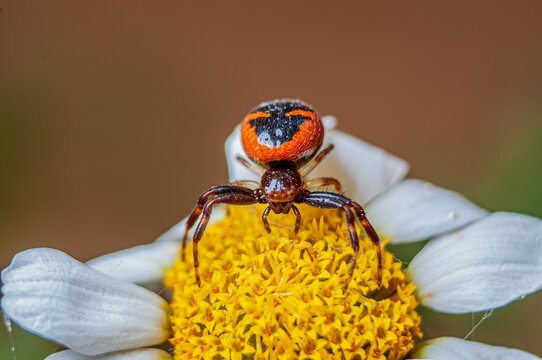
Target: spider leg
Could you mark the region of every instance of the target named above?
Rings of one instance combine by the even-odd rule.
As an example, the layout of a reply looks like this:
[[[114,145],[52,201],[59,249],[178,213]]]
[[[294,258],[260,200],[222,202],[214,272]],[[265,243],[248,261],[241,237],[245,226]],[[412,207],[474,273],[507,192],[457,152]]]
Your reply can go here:
[[[222,204],[248,205],[258,203],[258,199],[250,190],[246,189],[249,193],[235,192],[224,193],[216,196],[212,199],[206,202],[202,210],[202,217],[198,225],[194,234],[193,241],[194,270],[195,272],[196,282],[199,286],[201,283],[198,268],[199,266],[197,245],[200,240],[209,221],[212,210],[215,205]]]
[[[330,144],[316,155],[316,156],[307,163],[300,168],[299,172],[302,177],[304,177],[310,173],[325,157],[332,149],[333,151],[334,145]]]
[[[296,220],[295,224],[294,233],[298,233],[301,223],[301,215],[298,209],[295,205],[292,205],[292,209],[294,213],[296,216]]]
[[[192,227],[201,213],[204,206],[207,201],[211,197],[223,194],[233,193],[237,193],[251,195],[252,191],[249,189],[241,186],[229,185],[223,185],[219,186],[214,186],[202,193],[199,199],[196,207],[188,218],[186,223],[185,230],[182,242],[182,249],[181,256],[184,261],[184,254],[186,246],[188,234],[189,231]]]
[[[309,190],[313,189],[314,190],[318,190],[322,188],[330,185],[334,187],[336,193],[342,193],[342,186],[340,182],[336,179],[331,177],[320,177],[318,178],[312,179],[305,181],[304,186]]]
[[[343,196],[338,194],[325,192],[312,192],[306,191],[299,201],[315,207],[329,209],[341,209],[345,214],[349,234],[351,241],[351,245],[354,251],[353,257],[351,262],[351,266],[349,270],[349,277],[344,286],[343,291],[346,291],[353,275],[359,253],[359,239],[355,227],[355,223],[356,217],[348,205],[348,203],[344,201]]]
[[[364,210],[361,205],[350,199],[345,197],[349,201],[349,205],[353,208],[358,218],[366,233],[376,247],[377,251],[378,263],[378,281],[381,285],[382,277],[382,273],[383,263],[382,254],[379,236],[374,229],[367,218]]]
[[[265,170],[265,169],[251,162],[240,156],[237,156],[237,161],[238,161],[247,168],[251,171],[257,175],[261,177],[264,174]]]
[[[262,221],[267,232],[270,233],[271,231],[267,217],[270,212],[271,208],[269,205],[264,211],[262,215]]]
[[[292,204],[292,209],[295,215],[296,215],[296,219],[294,231],[296,233],[298,233],[301,223],[301,214],[296,206]],[[269,205],[264,211],[262,215],[262,221],[267,232],[270,233],[271,231],[268,220],[267,218],[270,212],[271,208]]]
[[[320,205],[313,205],[313,206],[325,208],[327,204],[343,204],[354,209],[354,211],[365,231],[375,246],[378,259],[378,283],[382,285],[382,250],[380,246],[380,238],[367,218],[361,205],[343,195],[322,191],[312,193],[307,191],[300,199],[312,206],[306,199],[316,198]],[[354,247],[354,255],[357,259],[357,255]],[[346,218],[350,229],[350,224],[348,221],[348,214]],[[339,208],[339,206],[329,207],[327,208]],[[353,242],[352,234],[350,234],[350,238]],[[353,266],[350,269],[353,274]],[[352,265],[354,265],[354,261],[352,261]]]

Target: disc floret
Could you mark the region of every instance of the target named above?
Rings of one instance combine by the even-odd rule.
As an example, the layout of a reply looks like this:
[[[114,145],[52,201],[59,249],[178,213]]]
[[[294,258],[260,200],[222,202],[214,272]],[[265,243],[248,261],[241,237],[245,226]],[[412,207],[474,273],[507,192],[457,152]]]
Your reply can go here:
[[[259,217],[264,208],[257,207],[230,207],[228,216],[208,229],[200,244],[202,285],[198,287],[194,281],[192,263],[179,260],[166,274],[165,283],[173,292],[171,323],[175,334],[170,340],[175,347],[175,359],[198,358],[212,359],[307,358],[315,359],[322,358],[401,359],[413,348],[413,340],[422,336],[419,328],[420,318],[416,312],[415,285],[407,280],[400,263],[396,262],[390,253],[384,251],[382,282],[380,289],[377,280],[377,253],[371,239],[360,237],[360,254],[355,272],[347,291],[343,293],[343,285],[348,279],[349,264],[353,253],[343,216],[339,212],[312,208],[307,206],[301,207],[303,222],[297,236],[293,231],[293,218],[284,215],[269,216],[274,226],[270,234],[266,232]]]

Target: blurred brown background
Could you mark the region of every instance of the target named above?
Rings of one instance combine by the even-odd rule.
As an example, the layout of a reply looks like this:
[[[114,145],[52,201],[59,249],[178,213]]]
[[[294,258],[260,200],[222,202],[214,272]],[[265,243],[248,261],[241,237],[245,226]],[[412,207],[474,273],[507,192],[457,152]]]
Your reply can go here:
[[[0,266],[5,268],[16,251],[41,246],[58,248],[81,260],[153,240],[156,236],[189,213],[202,189],[227,181],[222,142],[250,108],[261,102],[279,97],[299,97],[314,105],[322,113],[338,116],[340,128],[409,160],[413,175],[464,193],[487,209],[516,211],[542,217],[542,102],[542,3],[538,1],[401,1],[379,2],[277,1],[270,3],[243,1],[205,3],[189,2],[1,2],[0,7]],[[473,334],[473,340],[521,348],[542,356],[540,337],[542,331],[541,294],[534,295],[498,311]],[[443,335],[465,336],[481,315],[445,316],[428,312],[424,323],[427,337]],[[15,330],[13,335],[18,359],[39,359],[56,347]],[[9,359],[7,336],[0,331],[0,357]]]

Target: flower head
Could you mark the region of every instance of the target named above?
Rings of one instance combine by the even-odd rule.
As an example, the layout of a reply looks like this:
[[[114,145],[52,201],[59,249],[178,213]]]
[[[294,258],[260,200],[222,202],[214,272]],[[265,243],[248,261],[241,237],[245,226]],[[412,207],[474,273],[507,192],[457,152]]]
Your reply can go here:
[[[227,359],[256,358],[350,358],[357,356],[368,359],[401,359],[413,348],[414,340],[420,338],[420,317],[415,311],[417,304],[414,294],[415,285],[407,280],[400,263],[396,262],[390,253],[385,252],[382,286],[377,283],[377,251],[369,238],[363,238],[360,245],[362,254],[348,290],[343,293],[343,284],[348,278],[349,262],[353,253],[344,220],[338,212],[321,210],[304,206],[301,211],[304,219],[298,237],[294,236],[292,218],[281,216],[272,217],[275,231],[270,234],[266,232],[259,218],[262,208],[230,207],[228,216],[210,228],[202,242],[200,262],[204,281],[200,288],[195,284],[192,265],[179,259],[171,270],[166,273],[165,284],[173,290],[172,313],[173,339],[177,359],[200,358],[212,359],[218,356]]]
[[[55,249],[31,249],[16,255],[9,267],[2,272],[2,310],[7,317],[26,329],[70,348],[52,355],[48,359],[171,359],[169,352],[147,347],[171,339],[176,357],[285,358],[296,356],[310,358],[350,358],[357,354],[364,358],[462,358],[471,359],[494,358],[539,359],[524,352],[451,338],[441,338],[418,344],[420,319],[415,310],[417,304],[449,313],[476,312],[501,306],[542,288],[542,222],[538,219],[518,214],[502,213],[489,214],[458,194],[418,180],[403,180],[409,167],[405,162],[377,148],[336,130],[328,130],[326,139],[337,147],[315,172],[314,176],[334,175],[341,180],[349,195],[364,205],[380,236],[392,243],[432,239],[403,271],[400,264],[385,251],[382,288],[376,283],[375,246],[365,238],[352,283],[344,294],[342,289],[351,253],[342,218],[334,211],[303,208],[303,228],[298,237],[291,235],[291,218],[282,215],[271,219],[277,224],[270,235],[263,231],[258,208],[229,208],[229,216],[210,228],[201,243],[202,288],[195,287],[190,263],[175,262],[185,225],[181,222],[153,243],[102,257],[83,265]],[[149,286],[163,278],[168,268],[165,283],[173,290],[173,301],[169,305],[159,296],[135,283]],[[231,160],[242,151],[237,130],[226,142],[227,157]],[[234,160],[229,162],[231,180],[252,179]]]

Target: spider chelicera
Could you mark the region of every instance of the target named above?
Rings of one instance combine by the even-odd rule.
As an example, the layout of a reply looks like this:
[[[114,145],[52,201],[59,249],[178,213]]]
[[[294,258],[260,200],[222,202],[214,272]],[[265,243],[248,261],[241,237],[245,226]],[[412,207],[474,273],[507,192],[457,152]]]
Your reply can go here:
[[[193,236],[193,250],[195,274],[197,285],[201,283],[198,267],[198,244],[208,223],[213,207],[219,204],[248,205],[257,203],[268,204],[262,215],[262,221],[267,232],[271,232],[267,217],[271,210],[278,214],[287,214],[292,210],[296,216],[295,230],[297,234],[301,221],[301,215],[295,204],[304,203],[318,208],[342,210],[345,214],[351,245],[354,251],[349,272],[349,277],[344,286],[345,291],[353,275],[359,253],[359,241],[355,226],[356,216],[365,231],[377,248],[378,262],[378,283],[381,284],[382,270],[382,258],[379,237],[368,220],[362,207],[356,202],[341,194],[341,183],[332,177],[322,177],[309,180],[304,179],[324,158],[334,148],[331,144],[318,153],[323,141],[324,127],[316,111],[302,101],[296,100],[276,100],[262,104],[250,112],[243,121],[241,127],[241,138],[243,147],[247,156],[251,161],[238,156],[238,161],[255,173],[261,176],[260,182],[250,181],[240,181],[225,185],[211,187],[201,195],[196,207],[187,220],[183,241],[183,257],[189,231],[201,214],[202,216]],[[309,191],[332,185],[337,192],[317,191]]]

